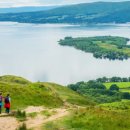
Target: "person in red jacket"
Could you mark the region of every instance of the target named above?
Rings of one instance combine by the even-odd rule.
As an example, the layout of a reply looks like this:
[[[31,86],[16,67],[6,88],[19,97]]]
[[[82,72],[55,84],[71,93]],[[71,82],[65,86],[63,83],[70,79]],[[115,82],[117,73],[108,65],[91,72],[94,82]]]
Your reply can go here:
[[[6,110],[4,111],[9,114],[10,110],[10,105],[11,101],[10,96],[8,93],[6,97],[5,96],[5,101],[3,102],[5,102],[4,106]]]

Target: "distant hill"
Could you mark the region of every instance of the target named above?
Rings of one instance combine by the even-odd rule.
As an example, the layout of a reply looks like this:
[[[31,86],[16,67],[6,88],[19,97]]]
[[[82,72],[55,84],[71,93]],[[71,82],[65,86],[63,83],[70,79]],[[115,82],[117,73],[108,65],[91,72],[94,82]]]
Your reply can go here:
[[[130,1],[126,2],[102,2],[88,3],[72,5],[68,5],[66,6],[60,7],[53,9],[44,11],[28,12],[16,13],[0,14],[0,21],[10,21],[26,23],[72,23],[76,24],[87,23],[125,23],[130,22],[130,14],[127,12],[130,12]]]
[[[21,77],[9,75],[4,75],[6,76],[0,76],[0,82],[4,83],[13,84],[26,85],[31,83],[31,82]]]
[[[0,8],[0,13],[15,13],[28,12],[42,11],[53,9],[57,7],[58,6],[28,6],[26,7],[18,7],[4,8]]]

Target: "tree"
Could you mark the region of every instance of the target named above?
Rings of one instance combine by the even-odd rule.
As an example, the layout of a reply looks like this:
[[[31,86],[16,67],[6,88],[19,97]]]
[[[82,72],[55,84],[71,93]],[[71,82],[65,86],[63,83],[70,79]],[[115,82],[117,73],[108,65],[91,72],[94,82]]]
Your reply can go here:
[[[104,77],[96,79],[97,82],[104,83],[109,81],[109,79],[107,77]]]
[[[110,77],[110,82],[122,82],[122,79],[119,77],[112,77],[111,79]]]
[[[130,81],[126,78],[122,78],[122,82],[127,82]]]
[[[115,84],[112,84],[109,89],[109,90],[114,91],[119,91],[119,87]]]
[[[128,77],[128,82],[130,82],[130,77]]]
[[[106,87],[106,86],[101,83],[91,80],[90,81],[89,80],[87,84],[88,88],[93,89],[104,89],[105,91]]]
[[[79,86],[73,85],[75,84],[71,84],[67,86],[69,87],[69,88],[75,91],[77,91],[77,90]]]
[[[130,99],[130,93],[128,92],[124,92],[123,94],[123,98],[126,99]]]
[[[73,38],[71,36],[67,36],[66,38],[65,36],[65,40],[71,40]]]

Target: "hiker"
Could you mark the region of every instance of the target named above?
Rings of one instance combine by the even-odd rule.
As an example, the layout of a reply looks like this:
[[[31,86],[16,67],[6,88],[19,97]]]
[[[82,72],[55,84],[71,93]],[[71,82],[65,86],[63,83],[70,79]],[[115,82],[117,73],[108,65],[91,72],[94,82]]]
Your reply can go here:
[[[0,115],[2,111],[2,101],[3,99],[1,91],[0,94]]]
[[[7,96],[6,96],[4,101],[5,103],[4,107],[5,107],[6,110],[4,111],[7,113],[11,112],[10,111],[10,101],[11,103],[10,95],[8,93]]]

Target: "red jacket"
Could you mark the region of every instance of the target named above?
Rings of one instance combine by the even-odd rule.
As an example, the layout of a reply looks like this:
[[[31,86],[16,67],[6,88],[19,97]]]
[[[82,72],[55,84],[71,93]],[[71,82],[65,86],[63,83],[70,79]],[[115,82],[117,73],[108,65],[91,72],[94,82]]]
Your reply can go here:
[[[6,97],[5,100],[4,108],[5,107],[6,108],[10,108],[10,97]],[[7,98],[7,102],[6,100]]]
[[[5,103],[4,107],[6,108],[10,108],[10,103]]]

